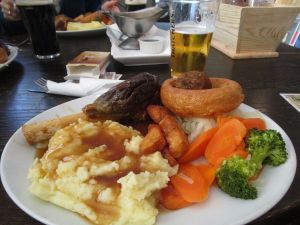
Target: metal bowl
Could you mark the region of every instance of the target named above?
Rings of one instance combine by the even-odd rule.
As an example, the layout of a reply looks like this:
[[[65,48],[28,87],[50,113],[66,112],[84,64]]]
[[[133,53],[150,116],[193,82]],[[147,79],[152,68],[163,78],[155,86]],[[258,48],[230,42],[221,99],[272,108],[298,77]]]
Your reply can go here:
[[[159,7],[151,7],[146,9],[130,12],[129,12],[110,13],[110,16],[114,21],[123,34],[131,38],[138,38],[140,37],[149,31],[154,24],[164,14],[167,12],[163,9]]]

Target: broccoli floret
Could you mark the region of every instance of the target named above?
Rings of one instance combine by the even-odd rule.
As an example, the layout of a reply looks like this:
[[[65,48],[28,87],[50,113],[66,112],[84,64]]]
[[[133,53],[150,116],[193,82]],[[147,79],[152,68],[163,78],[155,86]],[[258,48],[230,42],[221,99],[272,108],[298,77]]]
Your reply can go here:
[[[268,130],[262,131],[255,129],[251,129],[246,139],[247,147],[248,150],[251,155],[251,161],[257,164],[259,170],[262,166],[262,164],[266,163],[273,166],[277,166],[283,163],[287,160],[288,155],[285,147],[285,143],[280,133],[274,130]]]
[[[224,161],[217,172],[216,176],[219,187],[225,192],[234,197],[245,199],[255,199],[257,196],[257,189],[249,183],[250,178],[258,174],[264,162],[272,165],[277,166],[283,163],[287,160],[288,155],[285,147],[285,143],[280,133],[274,130],[268,130],[262,131],[255,129],[251,129],[247,137],[246,136],[247,149],[251,155],[251,159],[243,159],[238,156],[234,156]]]
[[[253,199],[257,198],[257,189],[249,183],[249,179],[256,174],[257,169],[257,165],[249,160],[245,160],[238,156],[234,156],[226,160],[225,160],[219,169],[216,174],[218,186],[225,192],[231,196],[244,199]]]

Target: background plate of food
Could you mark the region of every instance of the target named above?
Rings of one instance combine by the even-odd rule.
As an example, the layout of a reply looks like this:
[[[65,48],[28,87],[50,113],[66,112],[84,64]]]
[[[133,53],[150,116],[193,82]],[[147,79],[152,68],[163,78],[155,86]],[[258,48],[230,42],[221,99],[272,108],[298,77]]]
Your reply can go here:
[[[2,43],[0,47],[0,70],[4,69],[7,66],[15,59],[18,53],[18,48],[13,46],[7,45],[6,45]]]
[[[231,114],[243,117],[257,117],[262,118],[265,122],[267,129],[273,129],[280,132],[284,141],[288,155],[287,161],[283,164],[277,167],[265,166],[255,183],[258,190],[258,197],[253,200],[245,200],[231,197],[223,192],[215,185],[210,188],[209,195],[205,201],[177,210],[168,210],[158,207],[159,213],[156,222],[157,225],[183,225],[181,224],[202,225],[210,224],[219,225],[236,225],[245,224],[259,217],[273,207],[285,194],[288,190],[293,180],[296,169],[296,159],[295,150],[291,141],[285,132],[278,124],[268,117],[255,109],[245,104],[241,104]],[[3,150],[1,161],[1,177],[4,188],[13,201],[24,211],[29,215],[41,222],[50,225],[63,225],[68,224],[85,225],[90,224],[87,220],[72,212],[35,197],[29,190],[30,182],[28,178],[28,171],[37,156],[35,148],[27,143],[20,127],[10,139]],[[81,112],[82,108],[95,101],[98,96],[87,96],[57,106],[42,113],[32,119],[27,123],[38,123],[42,121],[48,121],[54,117],[60,117]],[[129,211],[132,209],[131,204],[126,204],[123,214],[127,214],[127,219],[130,217],[138,217],[139,213]],[[118,223],[119,224],[133,224],[132,221],[137,222],[134,224],[154,224],[155,220],[147,220],[147,223],[139,223],[140,218],[134,219],[130,222]],[[61,203],[67,207],[73,206],[74,211],[79,211],[83,205],[80,204],[72,206],[72,202],[65,202]],[[51,198],[51,192],[44,192],[41,188],[37,191],[47,198]],[[151,184],[156,183],[156,180],[142,188],[151,189]],[[66,171],[71,167],[66,164],[62,172]],[[79,175],[84,178],[84,171],[80,170]],[[75,127],[79,132],[83,132],[82,127]],[[82,193],[75,192],[80,195],[86,195],[82,188]],[[141,204],[136,210],[141,210],[144,208]],[[90,211],[84,211],[84,215],[90,215]],[[84,127],[89,129],[90,125],[85,124]],[[58,202],[60,198],[56,198],[52,200]],[[42,186],[47,184],[43,182],[39,184]],[[137,188],[136,190],[138,194],[133,196],[141,194]],[[138,204],[145,203],[142,199]],[[72,158],[66,157],[66,162]],[[149,212],[149,207],[145,211]],[[39,176],[44,174],[36,174]],[[64,185],[68,185],[67,181]]]
[[[99,28],[89,29],[83,30],[85,29],[80,28],[81,30],[76,30],[60,31],[56,31],[57,35],[62,36],[68,37],[81,36],[89,36],[101,34],[104,34],[106,30],[106,26],[104,24],[103,26]]]
[[[91,13],[87,13],[83,15],[81,15],[73,19],[69,18],[62,14],[57,16],[56,17],[55,21],[56,31],[59,36],[87,36],[101,34],[105,33],[106,27],[106,25],[110,24],[113,22],[111,20],[100,12],[98,11]]]

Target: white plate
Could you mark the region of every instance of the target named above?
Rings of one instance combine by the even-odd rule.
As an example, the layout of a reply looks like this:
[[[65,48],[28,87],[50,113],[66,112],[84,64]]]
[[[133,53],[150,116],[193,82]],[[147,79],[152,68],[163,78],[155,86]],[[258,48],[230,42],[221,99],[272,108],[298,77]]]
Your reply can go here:
[[[4,69],[7,66],[15,59],[18,54],[18,48],[13,46],[7,45],[8,48],[10,53],[8,57],[8,60],[4,63],[0,64],[0,70]]]
[[[203,203],[194,205],[180,210],[163,212],[158,217],[157,225],[180,225],[184,224],[195,225],[205,225],[209,224],[220,225],[233,225],[244,224],[251,221],[265,213],[275,205],[285,194],[289,188],[295,175],[296,167],[296,157],[294,148],[288,136],[273,120],[249,106],[242,104],[239,108],[240,112],[250,115],[259,114],[266,122],[268,128],[275,129],[281,133],[285,141],[289,156],[287,162],[279,167],[273,168],[266,166],[256,182],[259,191],[258,198],[254,200],[244,200],[233,198],[226,194],[216,187],[211,188],[209,199]],[[27,172],[33,161],[35,156],[35,151],[33,147],[27,144],[22,134],[21,129],[18,129],[15,134],[11,137],[4,149],[1,161],[1,176],[3,185],[8,194],[11,198],[21,209],[34,218],[43,223],[49,225],[64,225],[68,224],[85,225],[91,224],[76,214],[47,202],[41,200],[34,196],[28,191],[29,183],[27,179]],[[28,122],[36,122],[52,118],[55,116],[61,116],[80,111],[82,107],[94,100],[96,96],[87,96],[63,104],[46,111],[33,118]]]
[[[99,35],[100,34],[104,34],[106,30],[106,27],[102,27],[102,28],[87,30],[70,31],[56,31],[56,32],[58,36],[71,37],[89,36]]]
[[[140,38],[150,38],[154,36],[158,36],[162,38],[163,42],[163,48],[162,52],[155,54],[146,53],[139,50],[124,50],[117,46],[120,44],[120,38],[122,34],[115,23],[112,25],[108,26],[107,35],[110,39],[112,45],[111,50],[111,54],[116,61],[118,61],[127,66],[147,65],[164,64],[168,64],[170,59],[170,32],[160,29],[155,26],[152,27],[149,32]]]

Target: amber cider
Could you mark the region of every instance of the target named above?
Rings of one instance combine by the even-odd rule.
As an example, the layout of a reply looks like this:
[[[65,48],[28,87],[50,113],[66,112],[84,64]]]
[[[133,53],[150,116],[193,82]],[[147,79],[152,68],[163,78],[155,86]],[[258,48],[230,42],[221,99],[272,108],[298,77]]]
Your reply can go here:
[[[212,37],[212,32],[206,31],[201,31],[201,29],[196,28],[192,26],[180,26],[171,32],[171,73],[172,77],[178,77],[182,73],[194,70],[199,71],[203,71],[204,69],[209,50]]]

